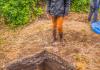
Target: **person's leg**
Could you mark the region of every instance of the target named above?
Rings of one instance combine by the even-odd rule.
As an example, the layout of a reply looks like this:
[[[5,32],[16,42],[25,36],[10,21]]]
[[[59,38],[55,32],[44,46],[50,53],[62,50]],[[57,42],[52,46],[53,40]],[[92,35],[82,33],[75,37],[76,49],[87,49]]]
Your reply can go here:
[[[63,39],[63,22],[64,18],[62,17],[57,17],[57,28],[59,33],[60,41],[64,40]]]
[[[96,10],[95,8],[93,20],[92,22],[93,22],[97,21],[98,17],[98,7]]]
[[[94,0],[94,12],[93,21],[92,22],[98,21],[97,20],[98,16],[99,4],[99,0]]]
[[[53,38],[53,42],[54,42],[58,39],[56,38],[57,30],[57,22],[56,24],[57,18],[55,17],[50,18],[52,19],[52,27],[53,31],[52,29],[53,33],[52,31]]]
[[[88,17],[88,21],[91,21],[94,10],[94,9],[91,5],[90,7],[90,12]]]

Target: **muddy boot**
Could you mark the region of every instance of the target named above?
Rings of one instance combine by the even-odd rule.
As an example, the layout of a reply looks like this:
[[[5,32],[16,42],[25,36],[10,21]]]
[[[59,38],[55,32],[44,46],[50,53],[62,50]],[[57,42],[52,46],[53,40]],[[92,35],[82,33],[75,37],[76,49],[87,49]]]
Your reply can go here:
[[[61,45],[64,46],[65,46],[63,35],[63,32],[59,32],[60,42]]]
[[[63,32],[59,32],[60,42],[64,41],[63,40]]]
[[[57,40],[56,33],[57,33],[55,28],[53,31],[53,39],[51,43],[53,44],[51,45],[55,45]]]
[[[56,33],[56,29],[54,29],[53,32],[53,41],[55,42],[57,40],[56,35],[57,31]]]

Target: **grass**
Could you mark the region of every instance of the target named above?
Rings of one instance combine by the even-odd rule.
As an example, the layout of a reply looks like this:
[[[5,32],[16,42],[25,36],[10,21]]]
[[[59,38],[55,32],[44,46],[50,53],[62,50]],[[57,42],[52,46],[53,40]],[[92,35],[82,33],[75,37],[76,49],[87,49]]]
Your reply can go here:
[[[4,39],[0,38],[0,45],[4,44]]]

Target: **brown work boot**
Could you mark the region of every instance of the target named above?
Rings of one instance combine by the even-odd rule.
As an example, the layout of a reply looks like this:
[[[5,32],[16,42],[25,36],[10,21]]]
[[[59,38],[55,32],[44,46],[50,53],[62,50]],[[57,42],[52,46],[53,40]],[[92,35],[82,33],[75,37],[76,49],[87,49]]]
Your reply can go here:
[[[60,43],[61,42],[63,41],[63,32],[59,32]]]
[[[60,42],[61,45],[64,46],[65,46],[65,44],[63,36],[63,32],[59,32]]]
[[[57,32],[55,28],[53,31],[53,39],[51,43],[52,43],[53,46],[55,44],[57,40],[56,34]]]
[[[57,32],[55,28],[53,31],[53,41],[56,41],[57,39],[56,34]]]

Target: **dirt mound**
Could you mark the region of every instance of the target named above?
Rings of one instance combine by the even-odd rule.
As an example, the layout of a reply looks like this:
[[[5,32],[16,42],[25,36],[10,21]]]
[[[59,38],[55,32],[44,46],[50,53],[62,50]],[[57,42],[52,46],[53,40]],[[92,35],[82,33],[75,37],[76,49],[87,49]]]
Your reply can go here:
[[[8,70],[23,70],[21,69],[26,70],[76,70],[71,64],[64,60],[60,57],[56,55],[45,50],[40,52],[39,52],[33,55],[25,57],[21,59],[14,61],[13,62],[8,64],[5,69]]]

